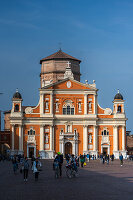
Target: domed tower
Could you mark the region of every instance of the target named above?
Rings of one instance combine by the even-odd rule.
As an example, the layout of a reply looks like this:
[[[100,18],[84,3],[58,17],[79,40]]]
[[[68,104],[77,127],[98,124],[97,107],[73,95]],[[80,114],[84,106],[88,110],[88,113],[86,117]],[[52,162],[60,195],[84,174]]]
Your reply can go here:
[[[64,79],[64,75],[67,67],[69,66],[70,67],[73,74],[73,78],[78,81],[80,81],[80,63],[81,61],[65,53],[60,49],[60,50],[53,54],[40,60],[41,68],[40,78],[41,84],[41,88],[48,84],[56,82],[60,80]]]
[[[125,113],[124,110],[124,102],[123,97],[120,93],[118,89],[118,93],[115,95],[113,103],[114,103],[114,108],[113,113],[116,114],[124,114]]]
[[[12,100],[12,104],[11,117],[16,116],[21,117],[22,113],[22,100],[23,102],[21,94],[17,91],[19,90],[17,88],[16,91],[13,96]]]

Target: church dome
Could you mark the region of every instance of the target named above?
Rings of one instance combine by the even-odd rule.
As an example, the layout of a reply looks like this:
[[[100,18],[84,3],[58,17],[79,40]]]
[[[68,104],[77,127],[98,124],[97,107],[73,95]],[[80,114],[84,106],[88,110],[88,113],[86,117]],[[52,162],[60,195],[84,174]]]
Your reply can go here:
[[[13,96],[13,98],[18,99],[22,99],[22,97],[20,93],[19,94],[18,89],[16,89],[16,91]]]
[[[115,100],[120,99],[118,100],[123,100],[123,97],[119,92],[119,89],[118,92],[115,96],[114,99]]]

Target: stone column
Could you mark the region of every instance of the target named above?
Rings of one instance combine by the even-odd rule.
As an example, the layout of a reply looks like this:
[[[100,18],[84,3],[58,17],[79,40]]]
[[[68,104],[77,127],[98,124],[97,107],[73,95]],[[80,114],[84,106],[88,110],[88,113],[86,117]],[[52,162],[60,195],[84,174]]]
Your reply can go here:
[[[64,141],[62,141],[62,154],[64,154]]]
[[[52,131],[52,126],[50,126],[50,151],[52,151],[52,134],[53,136]]]
[[[53,128],[52,133],[52,150],[55,150],[54,141],[54,126],[52,126],[52,130]]]
[[[122,151],[125,151],[125,126],[122,126]]]
[[[50,96],[50,114],[53,114],[53,93],[51,93]]]
[[[94,106],[93,104],[94,108],[94,114],[96,114],[96,95],[94,95]]]
[[[84,94],[84,115],[88,114],[87,113],[87,94]]]
[[[14,138],[15,126],[16,125],[12,124],[12,151],[14,151]]]
[[[83,127],[83,151],[86,152],[88,151],[88,126],[86,125],[84,126]]]
[[[118,151],[118,126],[115,125],[113,128],[113,151]]]
[[[44,112],[44,94],[40,94],[40,113],[43,114]]]
[[[21,138],[22,136],[21,143],[21,148],[23,152],[23,139],[24,135],[23,130],[23,124],[21,127]]]
[[[22,151],[22,125],[19,125],[19,151]]]
[[[44,125],[41,125],[40,128],[40,151],[43,151],[44,149]]]
[[[98,138],[97,133],[97,126],[94,126],[94,130],[93,139],[93,151],[97,151],[97,143],[98,141],[97,136]]]

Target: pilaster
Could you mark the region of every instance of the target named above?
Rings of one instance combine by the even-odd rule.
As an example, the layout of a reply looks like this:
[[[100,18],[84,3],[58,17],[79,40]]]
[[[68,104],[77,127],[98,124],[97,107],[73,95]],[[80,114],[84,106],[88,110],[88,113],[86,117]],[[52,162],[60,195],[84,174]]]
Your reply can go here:
[[[53,114],[53,93],[50,93],[50,114]]]
[[[97,151],[97,141],[98,143],[97,136],[98,138],[97,133],[97,128],[99,127],[95,126],[94,125],[94,129],[93,142],[93,151]]]
[[[88,152],[88,127],[89,126],[85,125],[83,127],[83,151],[84,153]]]
[[[12,151],[14,151],[14,136],[15,128],[15,124],[12,124]]]
[[[84,113],[86,116],[87,112],[87,94],[84,94]]]
[[[44,126],[46,125],[41,125],[40,128],[40,151],[44,151]]]

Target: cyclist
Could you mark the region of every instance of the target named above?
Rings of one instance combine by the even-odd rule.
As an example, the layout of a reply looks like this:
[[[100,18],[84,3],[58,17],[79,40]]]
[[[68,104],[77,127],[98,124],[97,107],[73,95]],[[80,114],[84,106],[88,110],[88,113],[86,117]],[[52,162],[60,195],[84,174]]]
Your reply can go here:
[[[77,162],[76,157],[74,157],[73,153],[71,156],[71,163],[73,170],[75,170],[77,173]]]
[[[62,170],[63,158],[63,154],[62,154],[59,152],[58,151],[56,158],[55,158],[53,166],[54,168],[54,170],[58,163],[59,167],[60,177],[62,177]]]

